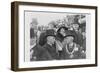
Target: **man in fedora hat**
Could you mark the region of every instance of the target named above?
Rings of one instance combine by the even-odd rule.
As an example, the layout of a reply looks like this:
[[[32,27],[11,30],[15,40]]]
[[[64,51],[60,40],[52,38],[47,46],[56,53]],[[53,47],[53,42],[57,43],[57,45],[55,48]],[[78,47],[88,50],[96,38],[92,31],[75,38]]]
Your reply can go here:
[[[43,43],[45,44],[44,45],[39,44],[41,43],[37,44],[36,45],[34,48],[31,49],[35,51],[33,53],[32,56],[32,60],[34,61],[38,61],[51,60],[52,58],[52,57],[48,50],[47,51],[48,47],[49,44],[51,46],[53,44],[54,44],[55,39],[54,36],[54,35],[51,30],[47,30],[43,36],[42,40],[43,40],[43,41],[41,41],[39,42]],[[45,41],[45,42],[46,43],[42,42]],[[51,47],[49,48],[51,49]],[[47,45],[47,44],[48,44],[48,45]]]

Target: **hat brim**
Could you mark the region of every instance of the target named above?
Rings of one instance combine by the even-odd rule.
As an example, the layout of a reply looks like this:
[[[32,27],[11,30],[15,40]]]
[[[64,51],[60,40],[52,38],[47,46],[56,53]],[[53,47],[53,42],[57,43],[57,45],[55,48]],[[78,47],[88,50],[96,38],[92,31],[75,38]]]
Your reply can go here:
[[[49,36],[57,37],[55,36],[57,35],[46,35],[45,38],[47,38]]]
[[[67,35],[63,38],[69,37],[70,37],[70,36],[75,38],[75,36],[73,35]]]

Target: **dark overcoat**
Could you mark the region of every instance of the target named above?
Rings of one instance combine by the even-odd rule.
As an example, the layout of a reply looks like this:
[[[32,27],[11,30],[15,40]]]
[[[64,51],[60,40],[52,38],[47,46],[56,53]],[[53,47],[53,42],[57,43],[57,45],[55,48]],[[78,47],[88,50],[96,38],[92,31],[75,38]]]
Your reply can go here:
[[[82,41],[83,43],[82,39],[83,41],[83,37],[81,33],[77,31],[78,32],[74,31],[73,32],[77,38],[76,38],[74,42],[75,42],[79,45],[82,46]]]
[[[31,49],[34,51],[32,55],[31,61],[38,61],[51,60],[52,58],[48,52],[46,48],[41,47],[40,45],[37,45]]]
[[[53,60],[58,59],[58,55],[59,55],[56,49],[55,45],[52,45],[52,46],[46,43],[46,44],[42,47],[46,49],[49,55],[52,59]]]

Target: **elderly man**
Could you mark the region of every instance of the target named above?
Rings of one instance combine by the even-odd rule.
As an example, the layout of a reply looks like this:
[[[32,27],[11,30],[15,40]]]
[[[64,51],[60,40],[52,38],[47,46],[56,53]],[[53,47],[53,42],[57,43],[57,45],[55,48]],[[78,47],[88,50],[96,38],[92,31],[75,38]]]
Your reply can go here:
[[[46,33],[47,33],[46,38],[46,44],[42,47],[45,48],[46,52],[48,52],[49,56],[52,60],[54,60],[58,59],[58,53],[56,49],[55,40],[55,34],[54,30],[47,30]]]
[[[68,34],[70,35],[66,35],[66,38],[65,36],[63,43],[64,41],[63,54],[63,58],[66,59],[80,59],[85,58],[85,52],[83,55],[82,50],[83,49],[79,46],[81,45],[79,45],[74,42],[75,36],[74,34]]]
[[[38,61],[51,60],[56,60],[58,58],[58,54],[55,47],[55,35],[54,30],[47,30],[45,36],[44,35],[45,39],[43,39],[47,41],[46,42],[44,46],[42,46],[38,44],[33,48],[34,51],[32,55],[32,60],[34,61]]]

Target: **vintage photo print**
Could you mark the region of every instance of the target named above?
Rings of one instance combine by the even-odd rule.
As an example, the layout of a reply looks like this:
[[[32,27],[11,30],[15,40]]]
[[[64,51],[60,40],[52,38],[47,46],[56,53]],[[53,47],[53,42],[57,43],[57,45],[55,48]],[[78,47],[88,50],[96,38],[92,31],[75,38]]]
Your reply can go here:
[[[82,59],[86,59],[88,55],[89,52],[87,52],[86,43],[87,43],[86,40],[86,25],[89,25],[89,18],[90,14],[86,13],[80,13],[62,12],[44,11],[31,11],[25,10],[24,13],[24,18],[25,24],[29,25],[29,29],[26,31],[24,31],[25,34],[28,30],[29,34],[27,35],[29,38],[30,39],[24,39],[30,42],[28,42],[29,46],[28,51],[30,52],[25,52],[25,61],[32,61],[30,62],[39,61],[43,61],[64,60]],[[27,58],[27,54],[29,54],[29,58]]]
[[[28,70],[44,69],[63,68],[82,67],[96,66],[97,64],[97,9],[94,5],[94,7],[90,6],[65,5],[61,4],[57,4],[33,3],[20,3],[14,2],[16,3],[12,4],[12,28],[12,68],[16,69],[17,71],[18,67],[20,70]]]

